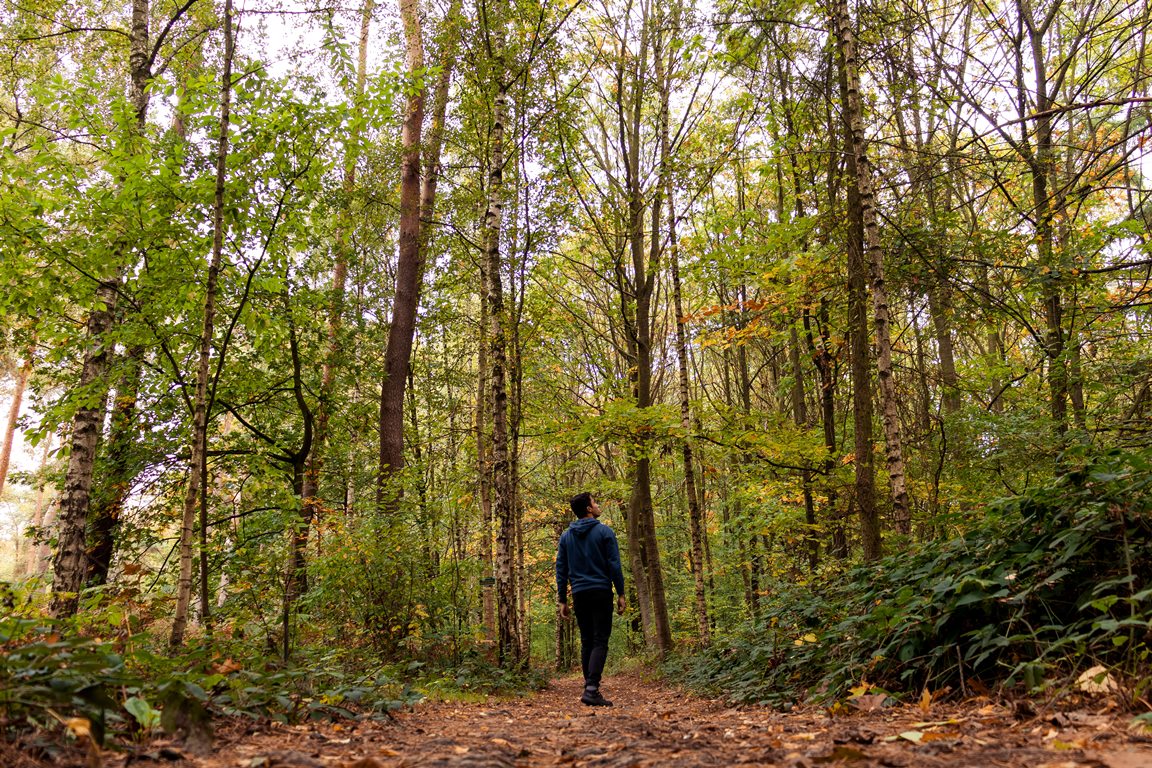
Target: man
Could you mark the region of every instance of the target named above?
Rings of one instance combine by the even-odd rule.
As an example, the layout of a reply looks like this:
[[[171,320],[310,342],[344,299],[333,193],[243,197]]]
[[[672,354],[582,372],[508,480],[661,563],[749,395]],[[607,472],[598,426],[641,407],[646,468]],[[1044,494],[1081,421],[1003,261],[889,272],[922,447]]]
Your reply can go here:
[[[616,603],[617,612],[622,616],[627,606],[624,590],[624,580],[616,537],[611,528],[599,522],[601,510],[589,493],[585,492],[571,498],[570,507],[577,518],[560,537],[556,561],[556,575],[560,617],[567,620],[571,614],[567,600],[568,588],[571,584],[572,600],[581,638],[581,659],[585,682],[581,702],[590,706],[611,706],[612,702],[603,697],[599,689],[607,654],[612,625],[612,590],[614,586],[618,596]]]

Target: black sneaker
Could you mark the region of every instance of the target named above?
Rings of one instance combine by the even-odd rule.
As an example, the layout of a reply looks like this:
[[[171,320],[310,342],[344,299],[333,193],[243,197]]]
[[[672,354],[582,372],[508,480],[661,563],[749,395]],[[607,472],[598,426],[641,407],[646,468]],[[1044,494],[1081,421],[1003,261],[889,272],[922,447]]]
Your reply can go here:
[[[603,697],[599,690],[585,690],[580,700],[584,704],[590,706],[612,706],[612,702]]]

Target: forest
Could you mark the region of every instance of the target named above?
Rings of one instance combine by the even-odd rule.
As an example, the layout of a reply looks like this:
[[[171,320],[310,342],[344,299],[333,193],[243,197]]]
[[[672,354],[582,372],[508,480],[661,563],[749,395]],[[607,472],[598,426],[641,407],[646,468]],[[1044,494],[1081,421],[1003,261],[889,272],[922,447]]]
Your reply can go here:
[[[86,727],[110,732],[198,727],[217,714],[297,719],[393,709],[430,692],[526,690],[579,663],[576,628],[559,617],[553,567],[573,494],[591,492],[619,537],[630,606],[613,633],[612,659],[637,659],[695,690],[774,707],[880,691],[889,696],[998,691],[1054,695],[1090,671],[1137,713],[1152,710],[1152,67],[1150,5],[1138,0],[406,0],[3,0],[0,9],[0,533],[0,732]]]

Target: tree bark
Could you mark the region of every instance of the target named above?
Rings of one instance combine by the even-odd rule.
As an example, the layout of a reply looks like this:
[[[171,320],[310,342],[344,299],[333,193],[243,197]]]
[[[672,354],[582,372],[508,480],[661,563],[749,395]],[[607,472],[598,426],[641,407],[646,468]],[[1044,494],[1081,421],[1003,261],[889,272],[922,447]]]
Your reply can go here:
[[[885,433],[886,461],[890,482],[895,528],[903,535],[910,534],[910,512],[906,487],[901,428],[892,356],[890,309],[884,270],[884,252],[880,241],[872,167],[866,152],[857,52],[846,0],[839,0],[836,13],[841,60],[847,82],[845,112],[852,154],[856,162],[855,182],[859,193],[858,213],[861,218],[870,274],[875,336],[877,350],[876,363],[882,407],[882,421]]]
[[[110,435],[107,449],[105,477],[94,497],[91,507],[89,528],[90,536],[87,582],[90,587],[107,583],[112,560],[115,552],[116,536],[119,527],[121,514],[134,477],[133,447],[137,439],[136,409],[145,350],[139,345],[129,350],[123,359],[126,370],[118,387],[112,410]]]
[[[690,394],[687,330],[683,305],[680,274],[676,215],[671,174],[666,171],[664,185],[668,209],[668,237],[669,259],[676,323],[676,349],[681,428],[685,434],[680,444],[685,476],[685,491],[688,510],[690,541],[690,566],[693,578],[696,622],[698,641],[705,646],[710,645],[710,635],[704,565],[704,540],[706,533],[700,492],[697,486]],[[670,155],[668,125],[666,120],[662,127],[662,152],[666,158]],[[668,86],[665,79],[662,109],[667,110]]]
[[[8,419],[3,438],[3,443],[0,447],[0,494],[2,494],[7,480],[17,424],[29,376],[32,369],[34,357],[34,348],[30,348],[25,362],[17,369],[12,398],[9,410]]]
[[[179,574],[177,586],[177,600],[169,643],[173,647],[180,647],[184,641],[192,592],[192,547],[198,509],[201,540],[201,616],[207,624],[210,610],[207,591],[206,532],[207,524],[205,502],[201,495],[207,484],[207,459],[210,361],[213,343],[217,285],[221,268],[224,233],[224,211],[229,145],[234,47],[231,0],[226,0],[223,19],[224,47],[220,117],[216,156],[215,190],[213,208],[213,242],[205,289],[204,317],[199,342],[199,354],[195,392],[193,398],[193,423],[188,482],[185,493],[179,547]]]
[[[79,592],[87,574],[86,530],[95,461],[107,404],[108,385],[105,380],[110,354],[110,336],[114,323],[123,265],[115,265],[111,274],[100,278],[96,291],[96,303],[90,311],[86,325],[87,347],[85,351],[80,379],[75,390],[82,402],[72,421],[69,460],[59,504],[57,547],[53,562],[54,580],[50,611],[55,617],[72,616],[77,612]],[[149,44],[149,0],[133,0],[129,41],[129,61],[130,75],[129,98],[135,113],[134,135],[127,139],[131,145],[143,132],[146,122],[149,98],[147,87],[152,78]]]
[[[642,30],[641,52],[635,65],[631,87],[631,114],[625,118],[626,110],[621,109],[621,138],[627,173],[629,240],[632,286],[635,298],[635,338],[636,360],[633,384],[636,407],[641,411],[652,406],[652,304],[658,267],[661,196],[659,188],[653,196],[651,254],[646,256],[644,218],[646,206],[640,176],[640,136],[643,91],[650,20],[646,13]],[[651,492],[651,463],[646,446],[641,446],[639,457],[635,459],[632,491],[629,504],[629,517],[638,538],[638,545],[642,551],[651,615],[651,642],[661,657],[671,651],[672,643]]]
[[[420,146],[426,88],[420,86],[409,93],[401,137],[402,148],[397,272],[391,322],[385,356],[385,370],[381,388],[379,431],[380,447],[377,502],[381,509],[392,512],[398,508],[401,492],[398,476],[404,466],[404,390],[411,356],[423,269],[423,260],[420,245],[421,153]],[[418,0],[400,0],[400,11],[404,35],[407,71],[410,77],[422,76],[425,63]]]
[[[303,485],[300,527],[293,539],[293,573],[295,594],[304,594],[308,588],[305,552],[311,528],[323,510],[320,489],[327,444],[328,426],[331,413],[337,365],[341,352],[340,334],[342,330],[350,245],[345,224],[341,224],[335,239],[331,300],[328,311],[327,332],[319,395],[317,399],[313,447],[308,458]],[[374,0],[365,0],[362,10],[358,54],[358,65],[354,98],[352,127],[346,144],[342,185],[346,206],[350,206],[352,194],[355,188],[357,165],[360,150],[362,102],[366,86],[367,52]]]
[[[860,521],[861,540],[864,558],[872,561],[882,555],[879,517],[875,505],[872,427],[871,361],[867,316],[867,289],[869,270],[865,249],[865,216],[859,180],[862,174],[858,160],[852,113],[859,110],[859,94],[858,75],[854,87],[848,70],[856,65],[855,52],[845,44],[852,41],[845,0],[837,0],[833,23],[838,43],[841,93],[844,106],[844,128],[848,173],[853,182],[848,185],[848,299],[849,331],[851,338],[851,360],[855,449],[855,502]]]
[[[507,373],[507,312],[504,300],[501,247],[501,230],[504,204],[503,171],[505,160],[505,135],[508,117],[508,93],[501,71],[494,100],[484,244],[487,267],[487,302],[489,310],[489,379],[492,414],[492,505],[496,528],[495,566],[496,572],[498,657],[502,667],[517,667],[521,664],[515,573],[515,516],[509,447]],[[503,56],[502,32],[498,32],[499,43],[497,56]]]

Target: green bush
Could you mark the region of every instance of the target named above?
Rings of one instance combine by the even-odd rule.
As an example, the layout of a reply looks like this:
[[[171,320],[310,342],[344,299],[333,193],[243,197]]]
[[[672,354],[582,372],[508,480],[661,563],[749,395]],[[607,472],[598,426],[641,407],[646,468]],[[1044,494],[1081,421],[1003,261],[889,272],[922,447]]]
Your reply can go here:
[[[864,680],[889,690],[960,689],[975,680],[987,685],[1045,687],[1096,663],[1107,665],[1132,683],[1132,696],[1143,696],[1152,638],[1152,452],[1111,452],[1098,456],[1074,452],[1063,457],[1065,472],[1055,481],[974,512],[975,524],[966,535],[854,568],[818,586],[776,585],[759,624],[719,643],[709,651],[677,662],[692,683],[739,700],[781,703],[803,697],[832,698]]]
[[[293,666],[270,665],[256,657],[246,663],[221,658],[203,649],[187,648],[172,656],[153,652],[140,642],[128,648],[123,642],[85,638],[70,623],[9,616],[0,620],[0,729],[53,728],[74,718],[85,719],[96,743],[103,743],[108,732],[131,737],[144,735],[158,727],[195,738],[209,738],[211,717],[217,715],[267,718],[291,723],[316,718],[373,716],[418,700],[420,696],[381,669],[362,669],[331,652],[314,655]]]

